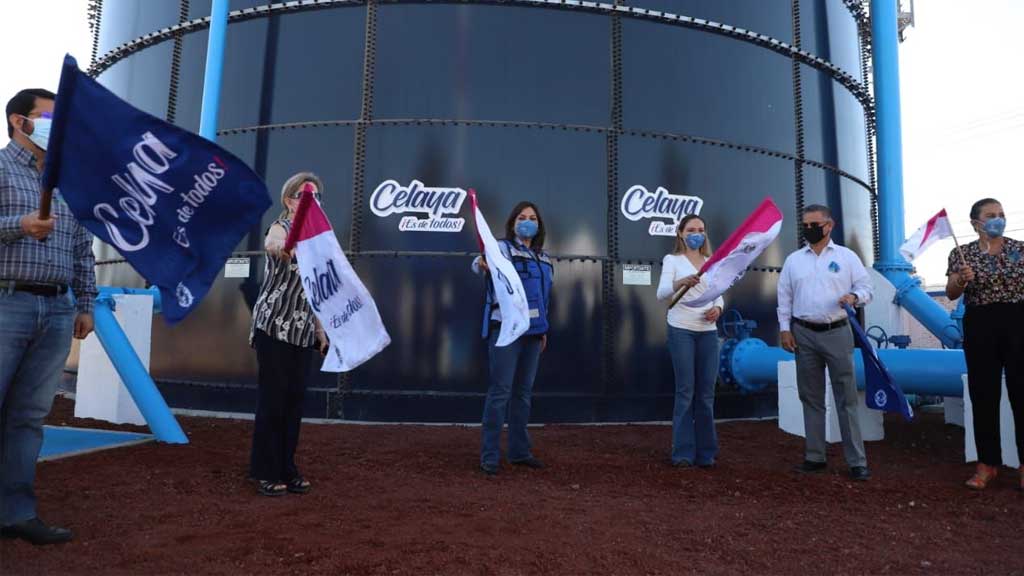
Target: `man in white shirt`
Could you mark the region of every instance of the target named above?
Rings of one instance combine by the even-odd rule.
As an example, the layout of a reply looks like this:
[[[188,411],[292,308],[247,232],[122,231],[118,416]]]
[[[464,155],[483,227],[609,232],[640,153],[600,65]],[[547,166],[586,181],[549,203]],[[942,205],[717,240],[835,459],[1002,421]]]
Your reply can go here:
[[[843,447],[851,478],[864,481],[870,477],[858,418],[858,397],[853,362],[854,339],[843,304],[854,306],[868,304],[873,290],[866,268],[854,252],[831,241],[830,235],[834,225],[829,208],[820,204],[805,207],[802,216],[802,233],[808,245],[787,256],[778,283],[778,316],[781,346],[796,355],[798,393],[803,407],[805,435],[805,461],[796,469],[807,473],[824,471],[826,466],[825,401],[825,372],[826,366],[831,380],[842,437]]]

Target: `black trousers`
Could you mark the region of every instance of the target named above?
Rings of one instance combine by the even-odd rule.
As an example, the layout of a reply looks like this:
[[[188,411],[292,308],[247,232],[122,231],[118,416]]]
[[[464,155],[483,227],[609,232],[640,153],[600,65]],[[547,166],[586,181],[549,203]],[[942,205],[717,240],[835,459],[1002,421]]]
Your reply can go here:
[[[254,336],[254,345],[257,353],[259,394],[255,420],[250,469],[251,478],[275,482],[287,482],[299,476],[294,457],[298,442],[306,387],[306,378],[312,359],[313,350],[277,340],[257,329]]]
[[[1002,466],[999,413],[1001,400],[1002,375],[1005,370],[1008,395],[1015,423],[1015,433],[1019,459],[1024,464],[1024,341],[1021,325],[1024,320],[1024,304],[995,303],[986,305],[966,307],[964,319],[964,350],[968,374],[968,385],[972,403],[973,425],[979,461],[990,466]]]

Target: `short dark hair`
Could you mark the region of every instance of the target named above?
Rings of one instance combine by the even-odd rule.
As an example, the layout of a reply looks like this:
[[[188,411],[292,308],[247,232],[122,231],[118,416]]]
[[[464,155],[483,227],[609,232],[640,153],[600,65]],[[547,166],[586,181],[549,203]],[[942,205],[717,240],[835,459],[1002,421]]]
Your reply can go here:
[[[827,206],[818,204],[810,204],[812,205],[805,206],[802,211],[802,215],[813,213],[820,213],[830,219],[832,218],[832,214],[831,210]]]
[[[7,130],[9,138],[13,137],[14,128],[10,121],[10,116],[15,114],[23,116],[27,116],[35,107],[37,98],[51,100],[55,100],[56,96],[53,92],[39,88],[21,90],[12,98],[7,102],[5,117],[7,121]]]
[[[991,204],[1001,204],[998,200],[991,198],[984,198],[979,200],[972,205],[970,212],[970,220],[976,220],[980,217],[982,208],[986,205]]]
[[[539,209],[534,203],[527,201],[521,201],[514,207],[507,220],[505,228],[505,239],[512,240],[516,239],[515,230],[516,220],[521,212],[527,208],[532,208],[537,215],[538,229],[537,233],[530,243],[530,248],[534,251],[539,253],[543,248],[546,232],[543,218]]]

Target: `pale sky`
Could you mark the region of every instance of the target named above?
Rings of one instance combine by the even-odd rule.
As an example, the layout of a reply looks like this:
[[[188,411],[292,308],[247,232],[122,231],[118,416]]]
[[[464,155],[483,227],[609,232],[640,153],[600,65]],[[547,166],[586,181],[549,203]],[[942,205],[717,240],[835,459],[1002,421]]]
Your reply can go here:
[[[970,205],[977,199],[989,196],[1002,200],[1008,218],[1007,235],[1024,239],[1024,190],[1014,171],[1019,163],[1024,136],[1024,74],[1020,74],[1020,57],[1024,52],[1024,0],[915,0],[916,22],[901,46],[901,74],[904,158],[905,224],[907,236],[941,208],[946,208],[963,243],[976,237],[967,222]],[[0,99],[5,103],[20,88],[41,87],[56,91],[63,54],[70,52],[85,69],[91,56],[91,39],[86,18],[87,0],[1,0],[0,21],[6,23],[0,39],[0,53],[5,54],[0,83]],[[944,285],[945,260],[953,241],[944,241],[933,246],[915,263],[927,286]],[[0,147],[7,143],[6,131],[0,131]],[[12,25],[21,18],[31,25]]]
[[[1015,170],[1021,165],[1024,142],[1024,80],[1020,59],[1024,52],[1024,0],[915,0],[915,27],[908,30],[901,48],[901,97],[903,124],[905,223],[907,236],[944,206],[962,243],[978,238],[969,225],[969,210],[974,201],[989,196],[1000,200],[1007,214],[1007,236],[1024,238],[1024,188]],[[954,242],[950,240],[935,244],[914,263],[927,285],[945,285],[946,260]]]

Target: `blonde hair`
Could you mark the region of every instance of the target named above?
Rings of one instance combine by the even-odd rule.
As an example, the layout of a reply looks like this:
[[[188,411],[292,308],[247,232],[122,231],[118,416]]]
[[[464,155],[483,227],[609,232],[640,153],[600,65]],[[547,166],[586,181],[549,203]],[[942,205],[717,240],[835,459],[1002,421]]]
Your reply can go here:
[[[284,209],[277,219],[284,219],[288,217],[289,211],[285,199],[295,193],[306,182],[312,182],[316,187],[318,193],[323,194],[325,189],[322,180],[315,173],[308,171],[304,171],[295,174],[286,180],[281,190],[280,199],[281,203]]]
[[[710,257],[712,252],[710,241],[707,234],[707,224],[705,220],[696,214],[691,214],[684,217],[679,223],[676,228],[676,237],[674,254],[683,254],[686,249],[686,245],[684,239],[679,236],[679,232],[683,230],[688,223],[693,220],[700,220],[705,226],[705,240],[698,252],[706,258]]]

